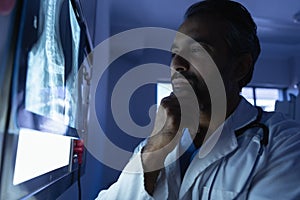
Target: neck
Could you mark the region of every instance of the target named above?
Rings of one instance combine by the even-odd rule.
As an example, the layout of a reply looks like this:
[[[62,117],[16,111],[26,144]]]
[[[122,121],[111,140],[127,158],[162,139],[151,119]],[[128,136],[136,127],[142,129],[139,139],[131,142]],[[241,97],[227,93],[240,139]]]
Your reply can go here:
[[[196,147],[200,147],[205,141],[221,124],[222,123],[218,122],[211,121],[211,104],[209,103],[207,104],[200,104],[200,118],[199,123],[198,130],[189,130],[192,135],[191,135],[194,139],[194,143]],[[227,98],[227,103],[226,115],[225,119],[226,119],[232,114],[238,105],[241,99],[242,98],[238,95]]]

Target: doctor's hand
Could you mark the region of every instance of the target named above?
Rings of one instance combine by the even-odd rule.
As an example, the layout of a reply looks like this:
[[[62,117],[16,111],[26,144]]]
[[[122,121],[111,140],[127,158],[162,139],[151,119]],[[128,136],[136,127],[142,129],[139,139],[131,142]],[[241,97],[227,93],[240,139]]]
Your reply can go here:
[[[163,158],[174,149],[178,142],[181,136],[182,128],[180,127],[181,117],[181,112],[179,103],[175,95],[172,92],[171,95],[164,98],[161,101],[155,120],[154,128],[143,150],[143,153],[150,152],[155,154],[157,152]]]
[[[176,97],[172,92],[171,95],[162,99],[161,103],[158,110],[155,121],[154,129],[150,137],[148,138],[147,143],[144,147],[142,151],[142,160],[144,172],[145,188],[148,193],[151,194],[153,193],[156,180],[161,168],[165,167],[164,166],[164,161],[166,157],[175,147],[179,143],[182,133],[183,126],[180,125],[181,119],[181,111],[178,99]]]
[[[143,150],[143,153],[152,153],[147,155],[142,155],[146,163],[145,158],[149,156],[153,157],[154,156],[157,158],[155,163],[153,163],[153,159],[151,164],[163,164],[157,161],[163,162],[165,158],[175,147],[179,142],[183,132],[183,128],[188,128],[190,131],[192,133],[197,131],[199,123],[199,113],[197,101],[195,104],[195,100],[191,100],[190,96],[186,96],[177,98],[173,92],[170,95],[162,99],[156,116],[155,121],[154,128]]]

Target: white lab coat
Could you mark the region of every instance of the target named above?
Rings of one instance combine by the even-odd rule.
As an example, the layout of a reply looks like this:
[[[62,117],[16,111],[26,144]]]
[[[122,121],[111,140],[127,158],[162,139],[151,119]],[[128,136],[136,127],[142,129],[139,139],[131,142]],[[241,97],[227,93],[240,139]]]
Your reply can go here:
[[[121,174],[117,182],[112,185],[109,189],[101,191],[96,200],[113,200],[117,199],[124,200],[141,200],[148,199],[169,200],[184,199],[188,200],[195,199],[214,199],[220,200],[225,199],[233,199],[238,195],[238,199],[250,199],[254,200],[267,199],[289,200],[296,199],[300,199],[300,126],[295,122],[290,120],[286,120],[282,114],[276,113],[263,113],[261,122],[265,124],[269,129],[269,142],[267,146],[263,146],[262,154],[256,165],[254,164],[260,148],[260,138],[262,134],[262,129],[255,128],[249,129],[237,138],[235,135],[236,130],[248,124],[257,117],[257,109],[250,104],[244,99],[243,99],[235,111],[226,121],[215,146],[212,138],[217,135],[218,130],[203,144],[198,153],[194,158],[188,168],[182,181],[181,179],[179,162],[177,158],[181,148],[191,141],[191,139],[188,133],[184,133],[180,144],[166,157],[165,167],[159,175],[153,196],[148,195],[144,188],[143,172],[140,154],[141,149],[146,142],[142,142],[137,149],[137,153],[135,153]]]

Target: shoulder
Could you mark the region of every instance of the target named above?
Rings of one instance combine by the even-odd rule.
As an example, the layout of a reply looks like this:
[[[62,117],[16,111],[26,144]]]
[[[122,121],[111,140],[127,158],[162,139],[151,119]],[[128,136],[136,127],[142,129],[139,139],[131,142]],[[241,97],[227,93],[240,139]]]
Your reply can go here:
[[[269,128],[269,143],[265,147],[262,156],[264,158],[258,170],[258,172],[252,184],[252,190],[248,198],[264,196],[272,199],[275,193],[278,199],[299,199],[300,195],[300,192],[298,187],[300,178],[300,124],[293,120],[286,118],[284,114],[275,112],[269,113],[264,112],[262,122]],[[272,187],[268,186],[272,185]]]
[[[283,114],[279,112],[264,112],[263,118],[262,119],[262,123],[264,123],[269,129],[270,137],[278,139],[283,138],[294,136],[296,136],[300,137],[300,123],[294,120],[288,118]]]
[[[276,112],[272,112],[270,113],[264,113],[262,120],[262,122],[268,127],[269,131],[269,143],[266,148],[266,150],[268,153],[269,160],[277,158],[280,160],[284,160],[284,158],[295,159],[299,161],[300,157],[300,124],[294,120],[286,118],[284,114]]]

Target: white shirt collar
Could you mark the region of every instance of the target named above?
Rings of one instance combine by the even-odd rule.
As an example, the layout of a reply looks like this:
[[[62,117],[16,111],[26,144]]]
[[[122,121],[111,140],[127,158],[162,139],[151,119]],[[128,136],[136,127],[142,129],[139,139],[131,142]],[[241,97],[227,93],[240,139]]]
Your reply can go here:
[[[245,99],[242,97],[240,102],[237,108],[213,134],[207,139],[205,143],[201,146],[197,156],[199,159],[209,159],[211,162],[220,158],[228,154],[234,150],[238,147],[237,140],[235,133],[235,131],[242,127],[246,125],[255,119],[257,115],[257,109],[253,106]],[[174,149],[173,153],[169,154],[166,160],[165,164],[169,164],[176,160],[183,152],[182,151],[186,150],[192,142],[192,139],[187,129],[185,129],[179,145]]]
[[[242,96],[240,103],[236,109],[225,121],[206,141],[202,146],[199,152],[199,158],[203,158],[208,155],[212,152],[212,155],[223,156],[229,153],[234,150],[237,146],[237,141],[235,131],[242,127],[243,127],[251,122],[256,119],[257,113],[257,109],[253,106],[245,99]]]

